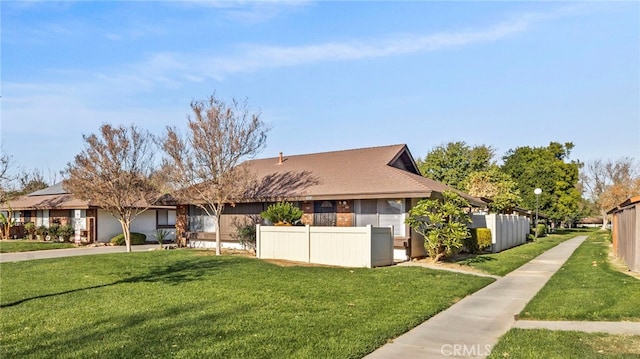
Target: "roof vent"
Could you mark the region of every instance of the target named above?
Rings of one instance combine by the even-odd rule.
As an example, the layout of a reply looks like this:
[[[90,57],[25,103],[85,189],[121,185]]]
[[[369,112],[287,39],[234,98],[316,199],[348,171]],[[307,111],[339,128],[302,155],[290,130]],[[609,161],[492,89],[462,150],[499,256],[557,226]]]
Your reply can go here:
[[[278,165],[282,165],[284,161],[283,156],[283,152],[279,152],[279,156]]]

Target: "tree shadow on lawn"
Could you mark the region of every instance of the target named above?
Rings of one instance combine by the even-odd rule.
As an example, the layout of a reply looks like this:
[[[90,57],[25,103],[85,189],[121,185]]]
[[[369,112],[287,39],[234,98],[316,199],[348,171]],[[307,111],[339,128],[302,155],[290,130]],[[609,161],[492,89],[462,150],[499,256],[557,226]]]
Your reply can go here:
[[[243,334],[237,331],[215,324],[235,314],[228,310],[224,311],[217,307],[211,311],[212,300],[184,306],[177,305],[157,307],[134,313],[107,313],[96,320],[83,321],[62,330],[58,329],[53,334],[44,336],[27,344],[24,339],[20,342],[14,341],[21,336],[8,335],[3,342],[3,352],[9,357],[91,357],[114,358],[169,357],[180,351],[187,350],[198,342],[201,346],[204,342],[215,343],[223,340],[232,341]],[[207,310],[194,310],[194,306],[200,308],[210,308]]]
[[[150,271],[144,274],[138,275],[133,275],[113,282],[58,292],[39,295],[7,303],[0,304],[0,308],[12,307],[32,300],[59,296],[82,291],[101,288],[128,283],[151,282],[175,285],[191,281],[198,280],[205,275],[210,274],[212,270],[216,270],[223,266],[233,265],[237,263],[240,259],[232,258],[224,261],[216,260],[204,260],[200,258],[195,258],[184,260],[164,266],[160,265],[152,267]]]

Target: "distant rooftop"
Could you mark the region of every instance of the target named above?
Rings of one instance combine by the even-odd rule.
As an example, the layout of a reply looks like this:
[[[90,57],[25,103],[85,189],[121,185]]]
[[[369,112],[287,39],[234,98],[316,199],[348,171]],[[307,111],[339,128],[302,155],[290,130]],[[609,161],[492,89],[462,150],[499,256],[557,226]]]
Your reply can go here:
[[[38,196],[53,195],[65,194],[69,193],[67,192],[63,189],[62,182],[60,182],[48,187],[28,194],[28,196]]]

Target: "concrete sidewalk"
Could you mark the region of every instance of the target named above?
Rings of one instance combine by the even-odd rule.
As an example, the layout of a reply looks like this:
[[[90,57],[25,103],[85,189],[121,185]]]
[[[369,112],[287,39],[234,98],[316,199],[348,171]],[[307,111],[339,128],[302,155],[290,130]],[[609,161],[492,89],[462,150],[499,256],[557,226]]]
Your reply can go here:
[[[431,358],[480,357],[487,356],[500,337],[508,331],[515,323],[514,316],[522,311],[524,307],[588,236],[579,236],[562,243],[544,253],[490,285],[467,297],[413,329],[397,338],[365,357],[371,359],[396,358]]]
[[[126,246],[100,246],[98,247],[85,247],[62,249],[36,251],[9,253],[4,253],[0,254],[0,263],[21,261],[41,259],[52,258],[58,258],[76,256],[101,254],[114,253],[126,253]],[[147,251],[151,249],[159,248],[158,243],[153,245],[138,245],[132,246],[132,251]]]

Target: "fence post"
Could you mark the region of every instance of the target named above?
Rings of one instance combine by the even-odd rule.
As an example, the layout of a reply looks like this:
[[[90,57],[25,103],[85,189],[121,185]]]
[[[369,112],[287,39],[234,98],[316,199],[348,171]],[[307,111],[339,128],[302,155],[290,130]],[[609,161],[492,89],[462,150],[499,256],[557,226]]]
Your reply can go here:
[[[261,237],[260,233],[261,229],[261,225],[260,224],[256,224],[256,254],[257,258],[261,258]]]
[[[372,267],[373,259],[373,241],[372,226],[373,225],[370,224],[366,225],[366,237],[367,237],[365,250],[367,254],[367,261],[366,265],[368,269]]]
[[[307,248],[307,262],[310,263],[311,263],[311,234],[310,225],[306,224],[305,227],[306,234]]]
[[[394,257],[394,245],[395,229],[393,225],[392,225],[390,229],[390,241],[391,259],[392,257],[391,262],[393,265]]]

